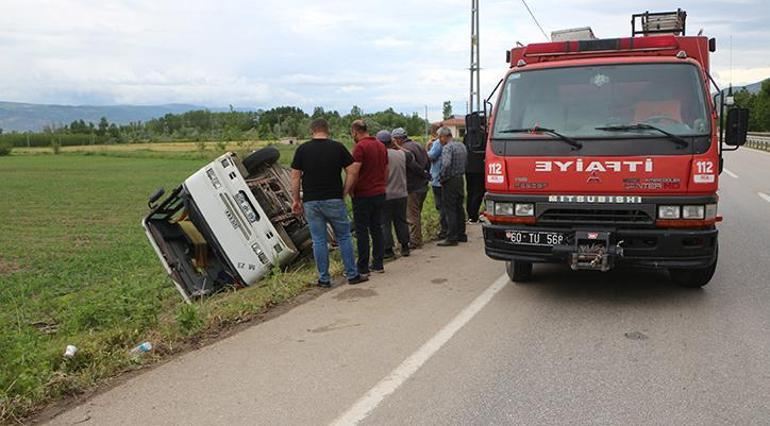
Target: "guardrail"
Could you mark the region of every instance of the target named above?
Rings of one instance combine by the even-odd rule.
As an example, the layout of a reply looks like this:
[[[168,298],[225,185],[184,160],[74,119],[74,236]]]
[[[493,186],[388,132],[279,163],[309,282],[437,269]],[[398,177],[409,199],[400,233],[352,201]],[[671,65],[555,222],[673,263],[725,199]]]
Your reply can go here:
[[[747,147],[765,151],[770,151],[770,134],[764,133],[749,133],[747,137],[747,142],[745,146]]]

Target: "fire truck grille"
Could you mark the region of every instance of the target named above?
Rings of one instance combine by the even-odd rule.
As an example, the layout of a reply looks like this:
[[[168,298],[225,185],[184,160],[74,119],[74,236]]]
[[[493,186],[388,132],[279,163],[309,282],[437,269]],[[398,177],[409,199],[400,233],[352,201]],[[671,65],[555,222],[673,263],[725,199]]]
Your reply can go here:
[[[653,225],[654,221],[648,213],[642,210],[622,210],[600,209],[573,209],[558,208],[554,209],[548,209],[539,216],[538,223],[549,224],[595,224],[618,225]]]

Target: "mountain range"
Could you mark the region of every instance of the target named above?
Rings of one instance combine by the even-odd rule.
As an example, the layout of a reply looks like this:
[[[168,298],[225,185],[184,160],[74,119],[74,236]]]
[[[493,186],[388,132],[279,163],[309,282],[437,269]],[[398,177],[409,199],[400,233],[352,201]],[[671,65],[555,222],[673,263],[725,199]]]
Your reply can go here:
[[[146,105],[77,106],[65,105],[54,105],[8,102],[0,102],[0,127],[4,132],[17,131],[40,131],[47,125],[61,126],[81,119],[87,122],[98,123],[101,117],[106,117],[110,123],[125,124],[138,121],[144,121],[170,113],[182,113],[187,111],[206,108],[201,106],[182,104]]]
[[[11,102],[0,102],[0,129],[6,132],[15,131],[40,131],[46,126],[62,126],[76,120],[97,123],[103,115],[110,123],[125,124],[130,122],[145,121],[171,113],[177,114],[206,108],[212,111],[226,111],[226,108],[209,108],[202,106],[187,104],[141,105],[80,106],[39,104]],[[732,89],[737,92],[743,88],[752,93],[757,93],[761,88],[762,81],[744,86],[737,86]]]

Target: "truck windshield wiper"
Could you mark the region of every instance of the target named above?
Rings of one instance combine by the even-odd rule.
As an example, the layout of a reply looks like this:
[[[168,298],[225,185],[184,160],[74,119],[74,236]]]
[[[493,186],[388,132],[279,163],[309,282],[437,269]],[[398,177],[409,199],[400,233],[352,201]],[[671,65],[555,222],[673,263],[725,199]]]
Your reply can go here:
[[[555,136],[559,139],[570,145],[576,149],[582,148],[582,143],[568,136],[562,134],[558,132],[553,129],[538,127],[532,128],[521,128],[507,129],[499,131],[498,133],[533,133],[531,134],[544,133],[549,134]]]
[[[655,126],[645,123],[634,123],[636,124],[618,125],[614,125],[599,127],[595,127],[596,130],[609,131],[609,132],[618,131],[648,130],[654,130],[666,136],[677,144],[681,148],[689,147],[689,142],[681,137]]]

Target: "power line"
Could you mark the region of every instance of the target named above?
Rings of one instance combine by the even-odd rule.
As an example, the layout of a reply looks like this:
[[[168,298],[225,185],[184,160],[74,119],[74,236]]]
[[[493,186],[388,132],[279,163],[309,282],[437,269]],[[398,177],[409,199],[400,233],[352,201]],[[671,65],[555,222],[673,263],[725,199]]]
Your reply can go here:
[[[521,0],[526,9],[531,17],[546,39],[546,40],[550,40],[548,36],[543,28],[535,16],[525,0]]]

